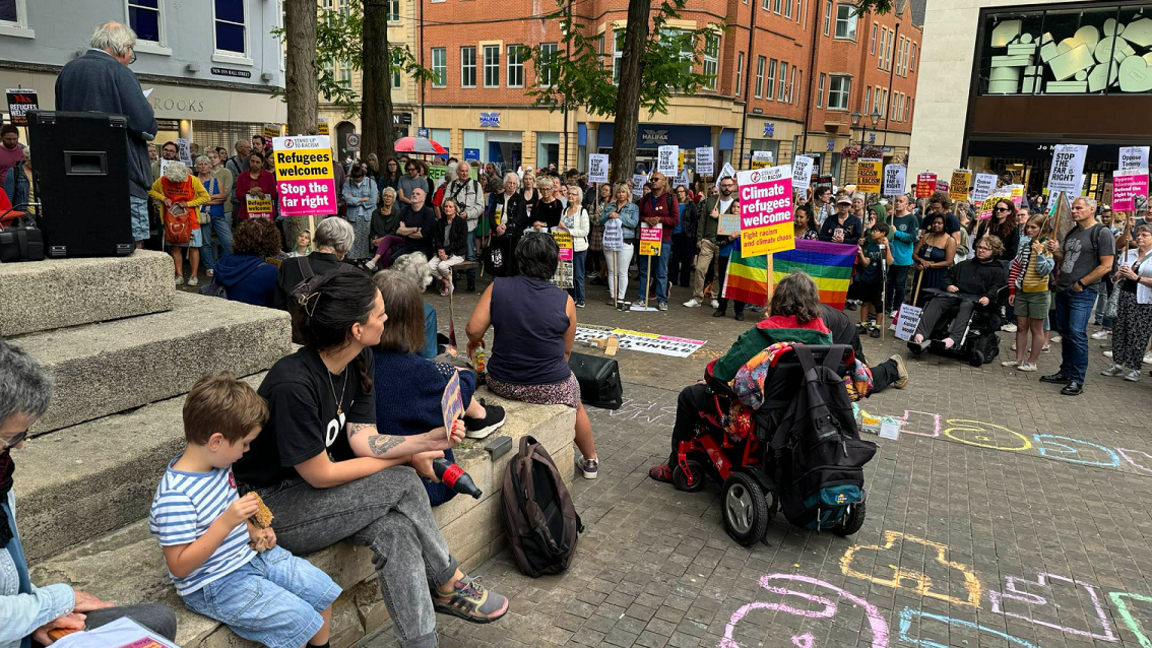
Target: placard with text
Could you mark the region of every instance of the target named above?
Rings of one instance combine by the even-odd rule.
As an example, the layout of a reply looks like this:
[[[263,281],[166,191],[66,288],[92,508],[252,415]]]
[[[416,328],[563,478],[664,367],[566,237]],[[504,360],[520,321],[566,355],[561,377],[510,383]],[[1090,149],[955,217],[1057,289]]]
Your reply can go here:
[[[883,161],[877,158],[860,158],[857,163],[857,176],[856,191],[862,193],[881,193],[882,181],[881,177]]]
[[[335,180],[330,140],[329,136],[293,136],[273,138],[275,171],[281,216],[306,216],[335,214],[337,209]]]
[[[792,203],[792,171],[789,164],[736,173],[739,186],[741,256],[748,258],[795,248]]]

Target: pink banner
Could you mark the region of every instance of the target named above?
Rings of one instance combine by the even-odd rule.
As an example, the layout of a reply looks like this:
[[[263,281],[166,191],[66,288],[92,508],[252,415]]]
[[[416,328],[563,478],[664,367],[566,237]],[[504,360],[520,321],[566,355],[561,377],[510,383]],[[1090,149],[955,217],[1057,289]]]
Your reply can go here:
[[[559,261],[573,261],[574,252],[573,248],[559,248]]]
[[[281,216],[331,215],[337,213],[336,188],[334,179],[312,179],[310,180],[279,180],[277,185]]]
[[[1112,206],[1114,210],[1123,211],[1131,211],[1135,209],[1134,197],[1141,196],[1147,197],[1149,193],[1149,177],[1146,170],[1115,172],[1114,177]]]

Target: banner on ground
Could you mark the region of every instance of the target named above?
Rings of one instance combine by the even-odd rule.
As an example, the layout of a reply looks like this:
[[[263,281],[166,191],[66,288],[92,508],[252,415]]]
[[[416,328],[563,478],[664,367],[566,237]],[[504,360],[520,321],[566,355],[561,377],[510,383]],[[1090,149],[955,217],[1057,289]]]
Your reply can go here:
[[[662,224],[659,223],[653,227],[642,223],[640,227],[640,250],[639,254],[642,256],[653,256],[660,255],[661,251],[662,235]]]
[[[617,328],[582,324],[577,326],[575,337],[575,343],[586,343],[593,339],[603,338],[609,335],[617,337],[620,349],[638,351],[673,357],[688,358],[707,343],[703,340],[697,340]]]
[[[933,173],[924,173],[918,174],[915,195],[917,199],[929,198],[936,191],[937,181],[937,175]]]
[[[1079,196],[1082,180],[1083,169],[1086,159],[1087,145],[1059,144],[1054,147],[1053,157],[1047,185],[1050,192],[1057,192],[1066,193],[1073,199]]]
[[[884,167],[884,177],[883,196],[894,196],[906,193],[906,167],[901,164],[889,164]]]
[[[768,151],[754,151],[752,154],[750,168],[753,170],[766,167],[772,164],[773,158],[772,152]]]
[[[1146,205],[1149,194],[1149,169],[1138,169],[1134,170],[1114,171],[1112,209],[1119,211],[1133,211],[1137,209],[1136,202],[1138,201]],[[1143,197],[1142,201],[1136,197]]]
[[[981,173],[976,175],[972,193],[972,202],[982,202],[991,195],[996,188],[997,178],[996,174],[989,174]]]
[[[733,246],[729,259],[729,264],[726,272],[721,294],[724,298],[737,300],[744,303],[763,307],[767,304],[769,291],[767,269],[768,255],[761,255],[749,258],[743,256],[737,246]]]
[[[695,150],[695,160],[696,174],[699,176],[712,176],[714,172],[714,149],[709,146],[707,147],[697,147]]]
[[[792,202],[792,170],[788,164],[766,168],[739,172],[736,177],[739,187],[741,255],[747,258],[792,249],[794,245],[794,236]]]
[[[336,192],[331,146],[329,136],[274,137],[273,142],[277,188],[281,216],[302,216],[335,214],[337,209]]]
[[[970,193],[972,178],[972,171],[968,169],[957,169],[952,172],[948,190],[949,199],[953,201],[966,201],[970,199]]]
[[[609,156],[606,154],[598,154],[594,153],[589,155],[588,164],[588,181],[595,183],[604,183],[608,182],[608,176]]]
[[[860,158],[857,162],[857,174],[856,191],[862,193],[880,193],[882,187],[881,178],[883,161],[878,158]]]
[[[858,246],[810,240],[797,240],[795,250],[774,254],[773,259],[774,282],[777,283],[787,275],[797,271],[804,271],[813,278],[819,288],[821,303],[843,310]]]
[[[660,145],[658,149],[657,171],[669,177],[673,176],[678,172],[679,154],[679,147],[675,145]]]
[[[570,289],[574,287],[573,262],[574,257],[573,238],[568,229],[554,228],[551,233],[559,249],[559,261],[552,282],[562,289]]]
[[[28,88],[18,88],[14,89],[6,89],[6,96],[12,125],[13,124],[19,126],[28,126],[27,111],[38,110],[38,99],[36,90]]]
[[[801,193],[806,193],[810,187],[812,171],[814,164],[814,159],[810,157],[801,155],[794,156],[792,167],[792,187],[794,192]]]
[[[1123,171],[1149,168],[1149,153],[1150,147],[1146,146],[1134,146],[1132,147],[1121,147],[1119,154],[1119,170]],[[8,102],[11,104],[11,94]],[[14,92],[9,89],[9,93]]]

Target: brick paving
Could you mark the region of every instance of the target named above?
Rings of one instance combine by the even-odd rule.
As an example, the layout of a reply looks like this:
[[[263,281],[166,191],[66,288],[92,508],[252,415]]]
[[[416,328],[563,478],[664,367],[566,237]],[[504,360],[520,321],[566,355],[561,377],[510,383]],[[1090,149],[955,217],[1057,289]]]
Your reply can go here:
[[[959,361],[932,356],[909,360],[912,383],[908,389],[887,391],[861,403],[867,413],[904,418],[898,441],[872,438],[882,449],[867,468],[868,516],[861,532],[848,539],[796,529],[778,516],[763,543],[745,549],[727,537],[720,521],[718,484],[688,495],[647,479],[647,468],[666,456],[677,394],[759,316],[751,312],[746,323],[711,318],[711,308],[685,309],[686,289],[674,288],[668,313],[617,313],[601,303],[600,288],[591,288],[582,322],[709,340],[693,358],[678,359],[624,350],[618,355],[625,381],[625,405],[617,411],[590,410],[602,463],[598,481],[577,480],[572,492],[586,528],[573,567],[564,575],[534,579],[520,575],[506,550],[476,570],[485,583],[512,598],[512,612],[498,623],[480,626],[441,616],[442,646],[776,647],[825,648],[884,646],[1047,648],[1115,645],[1152,648],[1152,517],[1146,504],[1152,484],[1152,427],[1146,414],[1151,378],[1135,384],[1098,376],[1106,363],[1095,340],[1086,391],[1081,397],[1065,397],[1030,375],[990,365],[977,370]],[[874,363],[905,348],[890,337],[886,343],[866,338],[865,350]],[[454,307],[460,333],[476,297],[460,294]],[[1041,374],[1054,371],[1059,362],[1059,344],[1041,357]],[[388,628],[364,644],[376,648],[396,645]],[[444,330],[448,300],[430,297],[439,310]],[[1003,352],[1009,353],[1010,334],[1001,334]]]

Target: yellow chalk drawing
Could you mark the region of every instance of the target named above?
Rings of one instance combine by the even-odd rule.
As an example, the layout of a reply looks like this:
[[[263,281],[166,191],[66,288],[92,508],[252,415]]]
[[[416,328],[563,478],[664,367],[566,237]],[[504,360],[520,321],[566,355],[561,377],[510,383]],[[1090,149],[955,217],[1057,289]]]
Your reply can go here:
[[[1031,441],[1023,435],[1005,427],[980,421],[961,419],[947,419],[948,427],[944,431],[944,435],[959,442],[978,447],[1006,451],[1022,451],[1030,449],[1032,445]],[[1012,445],[998,445],[1002,439],[1011,439]]]
[[[979,608],[982,592],[982,586],[974,571],[967,565],[946,560],[947,545],[895,531],[884,531],[883,545],[855,545],[847,549],[840,560],[840,567],[843,575],[865,580],[888,587],[901,588],[904,581],[910,581],[915,585],[911,588],[922,596],[942,600],[957,605],[966,605]],[[963,573],[968,594],[967,600],[932,591],[932,579],[925,574],[911,570],[906,570],[895,565],[888,565],[893,571],[893,577],[889,579],[854,570],[851,564],[857,552],[863,550],[885,551],[892,548],[899,541],[909,542],[923,545],[935,550],[937,563]]]

